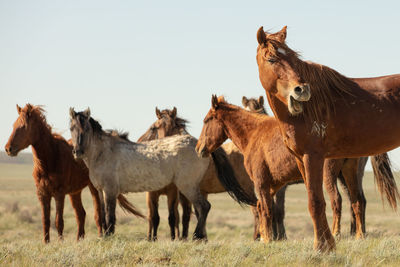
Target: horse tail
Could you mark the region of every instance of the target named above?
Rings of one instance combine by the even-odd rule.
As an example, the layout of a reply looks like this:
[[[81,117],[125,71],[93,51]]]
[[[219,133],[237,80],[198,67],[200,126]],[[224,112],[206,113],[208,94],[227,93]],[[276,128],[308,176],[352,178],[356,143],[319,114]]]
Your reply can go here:
[[[146,218],[141,212],[137,210],[135,206],[127,200],[127,199],[123,194],[119,194],[117,200],[118,198],[118,201],[119,205],[124,212],[129,212],[134,215],[141,218]]]
[[[213,161],[214,161],[217,172],[217,176],[219,180],[230,196],[241,205],[244,204],[255,206],[257,204],[257,200],[254,196],[247,193],[240,185],[236,177],[233,169],[227,157],[226,152],[222,148],[218,148],[217,150],[211,153]]]
[[[393,210],[397,210],[397,201],[400,197],[394,177],[393,173],[392,173],[390,160],[386,152],[375,156],[371,156],[371,162],[375,178],[375,182],[381,195],[382,201],[383,203],[383,195],[385,195],[389,203]]]

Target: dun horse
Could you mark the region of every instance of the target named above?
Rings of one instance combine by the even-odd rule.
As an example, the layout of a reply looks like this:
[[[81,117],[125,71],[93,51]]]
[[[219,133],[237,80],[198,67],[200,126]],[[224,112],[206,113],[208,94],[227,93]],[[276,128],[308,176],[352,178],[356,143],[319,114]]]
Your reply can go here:
[[[382,153],[400,146],[400,74],[373,78],[349,78],[326,66],[301,60],[296,53],[286,45],[286,27],[274,34],[265,33],[262,27],[257,32],[258,47],[257,52],[257,61],[260,80],[266,92],[269,103],[278,121],[280,131],[286,145],[295,155],[308,191],[309,210],[314,223],[314,248],[323,251],[328,251],[335,248],[335,241],[329,229],[325,212],[325,202],[322,189],[322,181],[325,158],[360,157]],[[393,191],[392,201],[399,197],[398,191]],[[392,186],[395,186],[395,181],[391,179]]]
[[[118,135],[105,132],[97,121],[90,117],[90,110],[76,113],[71,107],[70,114],[70,122],[74,156],[83,159],[89,169],[91,181],[100,192],[102,204],[106,206],[106,215],[107,233],[113,233],[115,226],[115,200],[117,195],[123,192],[141,192],[158,190],[172,183],[193,203],[198,220],[193,239],[203,239],[207,238],[205,226],[207,215],[210,209],[211,205],[200,193],[199,185],[209,164],[209,159],[202,159],[197,156],[195,150],[196,139],[189,135],[179,135],[142,143],[134,143],[128,140],[126,135]],[[220,172],[221,179],[226,179]],[[226,173],[230,175],[229,166]]]
[[[175,233],[175,229],[179,229],[179,214],[177,209],[178,199],[178,191],[174,185],[170,185],[158,191],[147,193],[147,203],[149,210],[149,224],[148,239],[156,239],[157,235],[157,230],[159,222],[158,207],[158,199],[161,194],[166,194],[168,199],[168,205],[169,215],[168,219],[171,232],[171,238],[174,239]],[[177,111],[175,107],[171,110],[166,109],[161,111],[156,107],[156,113],[158,120],[152,124],[148,131],[139,138],[139,141],[146,141],[158,139],[177,134],[187,134],[186,126],[187,121],[177,116]],[[243,163],[243,157],[237,148],[231,143],[221,145],[234,169],[237,178],[240,185],[248,195],[255,199],[254,190],[254,186],[245,169]],[[216,168],[212,160],[200,184],[200,191],[206,198],[208,194],[226,192],[226,190],[219,181]],[[182,238],[186,239],[189,225],[191,209],[191,203],[180,193],[179,200],[183,209],[182,222],[183,229]],[[254,232],[253,239],[259,239],[258,214],[254,206],[250,206],[254,216]],[[279,232],[274,231],[274,237],[278,239],[282,239],[284,235],[279,235]]]
[[[280,134],[278,121],[272,117],[247,111],[236,106],[227,103],[224,99],[213,96],[211,109],[205,117],[202,132],[196,147],[197,152],[202,156],[207,156],[221,145],[226,139],[230,138],[243,154],[245,167],[254,183],[258,198],[257,206],[260,218],[260,229],[261,237],[267,242],[272,239],[272,196],[282,187],[289,182],[301,179],[301,174],[297,166],[295,158],[284,145]],[[330,195],[335,197],[332,191],[338,173],[345,168],[345,160],[327,160],[325,172],[325,184]],[[355,177],[344,176],[349,189],[352,202],[356,199],[359,189]],[[376,179],[379,184],[389,183],[393,186],[393,176],[377,175]],[[362,235],[361,225],[362,217],[359,209],[355,209],[357,228],[357,235]],[[396,192],[397,188],[389,187],[383,191],[390,201],[390,196]],[[233,189],[231,183],[227,183],[226,186]],[[374,166],[375,169],[382,166]]]
[[[34,163],[33,176],[37,189],[37,195],[41,204],[44,239],[46,243],[50,241],[49,229],[50,227],[50,206],[52,196],[55,200],[56,204],[56,219],[55,224],[60,238],[62,238],[64,225],[63,216],[65,194],[69,194],[72,206],[75,212],[76,218],[78,225],[78,232],[77,239],[83,238],[85,234],[84,227],[86,213],[82,205],[81,196],[81,192],[87,185],[92,195],[94,207],[94,216],[98,231],[100,237],[102,234],[102,222],[104,219],[101,215],[100,203],[98,193],[90,181],[88,175],[88,170],[82,161],[75,161],[72,155],[72,146],[61,135],[52,132],[51,127],[47,124],[43,109],[39,106],[34,106],[28,103],[23,109],[17,105],[18,117],[14,124],[12,133],[5,147],[6,152],[10,156],[17,156],[18,152],[32,145],[33,159]],[[131,204],[120,194],[118,198],[121,207],[131,212],[132,210]]]

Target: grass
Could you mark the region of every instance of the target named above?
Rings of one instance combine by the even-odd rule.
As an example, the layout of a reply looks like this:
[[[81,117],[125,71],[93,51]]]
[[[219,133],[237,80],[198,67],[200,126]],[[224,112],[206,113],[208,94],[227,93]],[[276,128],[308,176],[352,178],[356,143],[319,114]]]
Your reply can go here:
[[[199,266],[236,266],[279,265],[362,266],[378,265],[385,266],[398,266],[400,262],[400,239],[399,214],[390,210],[387,206],[383,207],[379,195],[375,189],[372,174],[368,172],[364,180],[364,188],[367,199],[367,236],[365,240],[354,240],[349,234],[349,207],[347,198],[343,197],[342,233],[335,252],[330,254],[320,254],[312,250],[313,236],[312,224],[307,208],[307,200],[304,185],[289,186],[286,203],[286,222],[288,241],[276,242],[265,244],[251,240],[253,228],[251,212],[246,208],[241,208],[226,194],[209,195],[209,199],[212,206],[207,222],[208,242],[178,241],[170,241],[167,219],[166,198],[160,197],[160,213],[161,219],[158,242],[146,242],[147,222],[124,214],[121,209],[117,209],[117,220],[116,235],[101,239],[96,236],[96,229],[93,217],[93,209],[90,195],[87,189],[84,190],[83,199],[87,214],[86,221],[86,238],[78,243],[75,239],[77,229],[74,215],[70,203],[66,201],[64,219],[65,223],[64,240],[59,242],[54,226],[54,203],[52,203],[52,216],[51,243],[47,245],[42,243],[41,210],[36,196],[34,182],[31,176],[32,164],[8,164],[0,163],[0,265],[25,266],[52,266],[69,265],[100,266],[141,265],[149,266],[170,265]],[[145,197],[144,193],[127,195],[129,199],[142,211],[146,212]],[[327,219],[331,221],[331,212],[328,200]],[[192,217],[190,231],[193,231],[196,219]]]

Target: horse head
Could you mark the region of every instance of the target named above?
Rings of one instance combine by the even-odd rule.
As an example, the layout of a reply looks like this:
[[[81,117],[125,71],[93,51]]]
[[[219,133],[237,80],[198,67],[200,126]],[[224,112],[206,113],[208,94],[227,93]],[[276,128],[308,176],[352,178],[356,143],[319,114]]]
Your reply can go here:
[[[216,95],[212,95],[211,103],[211,107],[205,118],[204,118],[202,131],[200,136],[196,145],[196,150],[199,156],[204,157],[208,156],[224,143],[224,141],[228,139],[228,137],[225,132],[224,127],[222,123],[218,118],[218,112],[222,104],[226,102],[223,97],[217,97]]]
[[[310,101],[311,93],[309,85],[303,81],[296,69],[296,63],[298,59],[297,53],[290,49],[285,43],[286,37],[286,31],[287,27],[285,26],[281,31],[271,34],[264,32],[263,27],[258,30],[257,35],[258,45],[256,58],[258,63],[260,80],[267,93],[276,97],[288,107],[290,114],[297,115],[303,112],[303,102]]]

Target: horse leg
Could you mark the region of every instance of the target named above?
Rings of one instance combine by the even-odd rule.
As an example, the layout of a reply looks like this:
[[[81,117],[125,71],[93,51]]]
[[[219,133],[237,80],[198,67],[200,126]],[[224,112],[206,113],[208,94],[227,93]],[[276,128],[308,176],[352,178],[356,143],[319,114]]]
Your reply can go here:
[[[105,200],[106,220],[107,228],[105,234],[108,236],[112,234],[114,234],[115,230],[116,217],[115,212],[116,206],[117,194],[110,192],[105,191],[105,195],[104,200]]]
[[[344,161],[343,159],[326,159],[324,163],[324,170],[323,168],[324,178],[323,178],[325,188],[329,195],[330,200],[333,213],[332,234],[335,236],[340,236],[341,230],[341,225],[342,203],[342,199],[338,189],[337,182],[337,178],[343,165]]]
[[[330,231],[326,216],[325,210],[326,204],[324,198],[322,186],[323,182],[323,172],[324,158],[318,154],[305,154],[303,157],[305,176],[305,182],[308,194],[308,205],[309,211],[313,220],[314,232],[314,249],[321,251],[330,251],[335,249],[335,241]]]
[[[153,191],[155,192],[147,192],[146,195],[146,200],[148,208],[148,218],[149,222],[148,235],[148,241],[156,241],[157,239],[157,232],[160,220],[159,214],[158,211],[158,207],[159,195],[157,191]]]
[[[83,207],[81,197],[81,192],[79,192],[74,194],[70,194],[70,200],[73,208],[75,212],[76,220],[77,220],[78,228],[77,240],[83,239],[85,235],[85,231],[84,229],[86,213]]]
[[[287,185],[286,185],[280,189],[276,194],[275,197],[275,201],[273,207],[273,225],[276,229],[276,236],[274,231],[274,239],[277,240],[282,240],[287,239],[285,229],[284,223],[285,211],[285,195],[287,187]]]
[[[179,201],[181,205],[182,209],[182,238],[183,240],[187,240],[189,227],[190,218],[192,211],[192,205],[190,201],[180,192],[179,193]]]
[[[253,238],[256,242],[257,241],[260,239],[260,235],[259,226],[260,228],[259,221],[259,215],[257,207],[251,206],[250,207],[252,214],[253,212],[254,222],[254,229]]]
[[[101,190],[98,190],[98,197],[99,197],[101,213],[100,212],[101,218],[102,228],[104,232],[104,234],[107,229],[108,228],[106,218],[106,211],[105,207],[104,194],[103,190],[99,189]]]
[[[101,205],[98,191],[97,190],[90,181],[88,185],[92,198],[93,202],[94,212],[94,218],[98,231],[98,236],[101,237],[103,232],[102,229],[103,222],[101,221],[104,217],[103,215],[102,217]]]
[[[200,240],[202,239],[207,240],[206,226],[206,222],[207,216],[211,207],[211,205],[207,200],[200,192],[199,188],[190,187],[190,188],[184,187],[186,188],[179,188],[179,189],[193,204],[198,221],[193,235],[193,239],[196,240]]]
[[[50,227],[50,216],[51,196],[47,195],[38,195],[38,198],[41,205],[42,213],[42,220],[44,239],[44,243],[49,243],[50,241],[50,235],[49,231]]]
[[[349,159],[346,163],[342,170],[342,172],[350,197],[351,206],[354,213],[355,219],[355,231],[356,239],[360,239],[364,238],[365,228],[365,199],[362,188],[358,176],[357,177],[358,171],[358,159]]]
[[[56,226],[58,232],[58,236],[61,241],[63,239],[63,235],[64,223],[63,216],[64,206],[65,196],[64,194],[60,194],[55,196],[56,210],[55,226]]]
[[[176,236],[179,237],[179,219],[178,204],[179,200],[178,191],[175,185],[172,188],[171,186],[167,192],[168,206],[169,215],[168,220],[169,223],[171,236],[171,240],[175,240]]]
[[[273,236],[272,223],[273,219],[272,206],[272,197],[270,193],[270,180],[265,179],[263,178],[257,178],[253,179],[255,187],[258,197],[257,205],[260,221],[260,238],[263,242],[267,243],[273,240]]]

